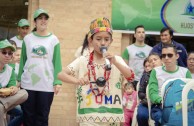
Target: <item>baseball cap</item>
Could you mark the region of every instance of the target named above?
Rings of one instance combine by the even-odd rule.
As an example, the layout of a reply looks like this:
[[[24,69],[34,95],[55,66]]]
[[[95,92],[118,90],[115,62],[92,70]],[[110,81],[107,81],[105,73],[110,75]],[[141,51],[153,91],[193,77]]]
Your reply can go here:
[[[35,20],[38,16],[40,16],[38,15],[44,14],[49,18],[48,12],[42,9],[38,9],[34,12],[34,16],[33,16]]]
[[[12,51],[15,51],[15,48],[11,45],[7,39],[3,40],[1,40],[0,43],[0,49],[9,48],[11,48]]]
[[[112,27],[110,21],[109,22],[108,18],[104,17],[100,18],[98,18],[92,21],[90,25],[90,31],[88,33],[88,38],[89,38],[94,34],[98,32],[100,32],[104,31],[109,32],[112,36]]]
[[[27,26],[29,27],[30,26],[28,20],[24,19],[21,19],[18,23],[18,27],[22,27]]]

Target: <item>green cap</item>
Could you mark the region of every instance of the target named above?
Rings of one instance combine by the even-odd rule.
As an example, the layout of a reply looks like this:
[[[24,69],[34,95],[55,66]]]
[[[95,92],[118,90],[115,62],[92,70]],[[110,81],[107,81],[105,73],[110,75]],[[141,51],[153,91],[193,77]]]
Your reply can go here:
[[[15,52],[15,49],[6,38],[5,40],[1,40],[0,43],[0,49],[9,48],[11,48],[13,52],[14,50]]]
[[[44,14],[49,18],[49,16],[47,12],[48,11],[46,11],[42,9],[37,9],[34,13],[34,19],[36,19],[39,15]]]
[[[29,27],[30,26],[28,20],[24,19],[21,19],[18,23],[18,27],[22,27],[27,26]]]

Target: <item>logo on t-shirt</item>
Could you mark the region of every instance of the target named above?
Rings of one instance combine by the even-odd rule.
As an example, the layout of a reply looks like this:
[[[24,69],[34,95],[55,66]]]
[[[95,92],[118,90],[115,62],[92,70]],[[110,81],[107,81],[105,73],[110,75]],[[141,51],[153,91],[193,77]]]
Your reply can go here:
[[[137,56],[139,58],[145,58],[146,56],[144,52],[140,51],[141,52],[138,52],[134,55]]]
[[[45,56],[47,53],[47,51],[45,47],[40,45],[36,45],[38,46],[33,47],[32,52],[33,53],[39,56]]]

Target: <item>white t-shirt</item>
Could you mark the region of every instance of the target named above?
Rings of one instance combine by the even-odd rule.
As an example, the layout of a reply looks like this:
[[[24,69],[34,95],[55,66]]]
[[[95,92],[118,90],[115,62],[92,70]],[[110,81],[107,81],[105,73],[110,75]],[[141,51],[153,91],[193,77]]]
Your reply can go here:
[[[152,74],[152,75],[151,74],[150,76],[150,80],[148,81],[152,81],[154,78],[153,79],[152,76],[153,75],[155,77],[156,77],[157,82],[155,83],[158,83],[158,88],[159,96],[161,96],[161,90],[162,86],[166,80],[176,78],[187,78],[187,75],[191,73],[189,71],[188,69],[183,67],[177,66],[177,70],[173,72],[170,72],[166,71],[164,66],[160,66],[155,68],[152,70]]]
[[[22,48],[23,39],[20,39],[16,36],[14,36],[14,37],[9,40],[11,40],[15,41],[15,42],[17,46],[17,47]]]
[[[53,86],[56,80],[60,83],[62,82],[55,79],[57,77],[56,73],[60,71],[61,66],[60,47],[58,38],[55,35],[51,34],[47,36],[39,36],[35,33],[31,33],[24,37],[24,47],[22,47],[22,51],[21,58],[22,56],[26,57],[26,61],[22,62],[21,60],[19,65],[23,67],[23,72],[21,76],[21,87],[25,89],[38,91],[53,92]],[[59,71],[55,71],[57,68]],[[57,64],[57,66],[54,65]]]
[[[191,73],[192,79],[194,79],[194,73]]]
[[[3,69],[4,70],[0,72],[0,88],[2,88],[3,86],[3,88],[7,86],[10,80],[12,73],[13,68],[7,64],[6,64]]]
[[[135,74],[135,80],[138,81],[139,81],[143,73],[144,69],[143,65],[144,59],[148,57],[149,54],[152,49],[153,48],[147,45],[143,46],[137,46],[134,44],[133,44],[127,47],[129,58],[129,65],[133,70]]]

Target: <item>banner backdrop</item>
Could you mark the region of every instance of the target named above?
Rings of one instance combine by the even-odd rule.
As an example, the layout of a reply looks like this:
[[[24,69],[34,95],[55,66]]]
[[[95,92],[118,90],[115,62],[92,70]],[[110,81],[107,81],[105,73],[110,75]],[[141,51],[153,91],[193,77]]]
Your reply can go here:
[[[172,28],[175,33],[179,33],[183,34],[194,35],[194,0],[112,0],[112,21],[113,29],[116,30],[134,31],[134,29],[136,26],[141,24],[145,26],[146,31],[159,32],[164,26]]]

